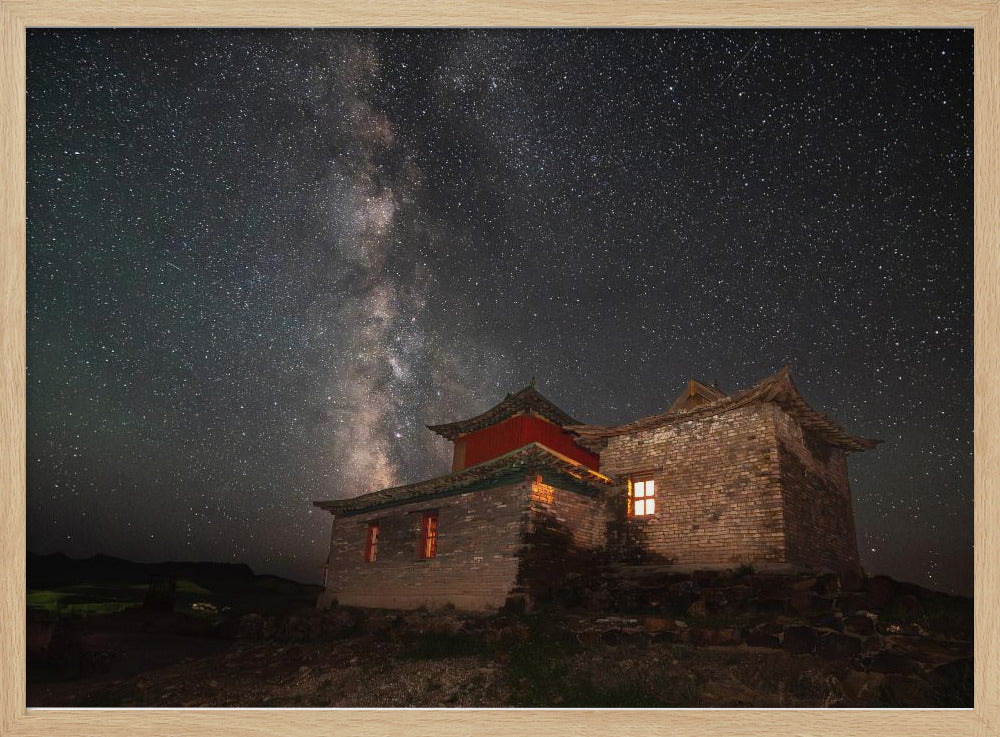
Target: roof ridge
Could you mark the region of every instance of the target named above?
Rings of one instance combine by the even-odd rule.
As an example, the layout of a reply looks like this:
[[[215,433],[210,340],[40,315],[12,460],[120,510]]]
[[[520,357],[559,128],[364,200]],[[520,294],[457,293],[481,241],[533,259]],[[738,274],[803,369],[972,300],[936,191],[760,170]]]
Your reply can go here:
[[[802,425],[824,437],[830,444],[847,450],[856,451],[874,448],[882,440],[856,437],[849,434],[833,419],[811,408],[801,395],[792,379],[790,366],[786,363],[777,372],[763,378],[747,389],[686,410],[670,410],[617,425],[566,425],[565,429],[580,438],[581,443],[601,445],[609,437],[676,424],[686,421],[711,416],[743,407],[755,401],[774,402],[794,416]]]
[[[505,454],[459,471],[411,483],[378,490],[355,497],[325,501],[314,501],[313,505],[335,514],[411,501],[445,490],[464,487],[490,477],[508,466],[521,462],[528,471],[534,462],[550,466],[584,484],[601,486],[613,483],[608,477],[538,442],[533,442],[517,448]]]
[[[535,411],[547,419],[561,426],[580,423],[573,418],[538,391],[533,382],[516,392],[507,394],[500,402],[485,411],[467,419],[446,423],[427,425],[428,429],[452,441],[459,435],[477,430],[504,420],[521,412]]]

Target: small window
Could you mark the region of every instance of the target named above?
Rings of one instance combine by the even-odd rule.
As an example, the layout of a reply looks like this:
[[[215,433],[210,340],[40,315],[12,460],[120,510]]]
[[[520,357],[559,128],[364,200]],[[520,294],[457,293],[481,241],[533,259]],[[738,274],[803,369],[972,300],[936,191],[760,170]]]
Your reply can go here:
[[[427,559],[435,557],[436,553],[437,524],[438,520],[436,512],[430,513],[423,513],[421,529],[420,558]]]
[[[655,513],[655,489],[654,480],[650,479],[646,480],[633,482],[632,489],[632,506],[633,516],[648,516]]]
[[[377,557],[379,529],[378,522],[369,522],[367,532],[365,551],[365,561],[369,563],[375,562]]]

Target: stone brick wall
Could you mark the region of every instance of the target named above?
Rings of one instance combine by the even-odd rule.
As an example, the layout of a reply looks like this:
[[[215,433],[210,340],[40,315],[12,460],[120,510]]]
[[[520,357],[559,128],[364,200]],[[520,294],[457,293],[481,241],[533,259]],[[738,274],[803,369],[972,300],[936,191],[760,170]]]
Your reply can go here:
[[[602,548],[605,544],[608,524],[610,517],[607,505],[603,498],[586,496],[536,480],[531,486],[531,506],[532,518],[539,514],[548,515],[571,533],[575,544],[581,547],[591,549]]]
[[[496,608],[502,605],[515,583],[532,482],[520,483],[408,504],[364,514],[333,520],[326,591],[321,606],[333,598],[345,605],[386,608],[436,607],[451,603],[459,609],[476,610]],[[418,558],[422,512],[435,509],[438,514],[437,556],[426,561]],[[363,559],[368,522],[373,520],[379,521],[378,559],[370,564]]]
[[[779,484],[779,463],[771,405],[755,404],[709,418],[610,439],[601,456],[602,472],[614,478],[632,474],[637,479],[654,478],[656,490],[656,514],[631,520],[632,532],[650,560],[681,565],[735,565],[766,562],[785,562],[785,535],[782,518],[784,501]]]
[[[776,405],[771,405],[774,416],[781,485],[784,501],[787,556],[791,562],[816,567],[827,567],[839,570],[859,565],[857,542],[845,452],[825,444],[806,430]]]

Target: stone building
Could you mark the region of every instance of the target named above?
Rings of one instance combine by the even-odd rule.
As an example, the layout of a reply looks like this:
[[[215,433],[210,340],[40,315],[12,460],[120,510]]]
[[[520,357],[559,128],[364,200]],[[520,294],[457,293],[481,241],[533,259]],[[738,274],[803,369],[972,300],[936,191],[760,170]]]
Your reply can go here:
[[[579,424],[530,385],[476,417],[428,428],[454,443],[452,471],[442,476],[349,499],[314,502],[334,515],[321,607],[335,600],[346,605],[399,608],[452,604],[460,609],[493,609],[519,594],[530,600],[547,585],[559,585],[569,566],[590,566],[596,561],[680,568],[833,569],[858,568],[858,553],[846,459],[848,452],[873,448],[879,441],[854,437],[805,403],[786,368],[731,396],[693,379],[666,412],[616,426]]]

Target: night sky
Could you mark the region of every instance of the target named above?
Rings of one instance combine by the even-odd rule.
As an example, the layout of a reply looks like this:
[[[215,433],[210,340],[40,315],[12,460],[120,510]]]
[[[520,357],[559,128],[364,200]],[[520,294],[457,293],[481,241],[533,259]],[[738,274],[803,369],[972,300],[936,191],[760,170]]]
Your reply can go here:
[[[884,445],[849,459],[862,562],[866,569],[950,591],[972,592],[972,31],[869,31],[640,30],[540,31],[29,30],[27,52],[28,546],[33,552],[104,553],[140,560],[193,559],[247,562],[253,569],[315,582],[326,551],[330,517],[310,504],[445,473],[451,446],[423,426],[478,414],[535,377],[540,391],[582,422],[615,423],[663,411],[692,377],[740,390],[789,363],[805,399],[856,435],[883,438]]]

